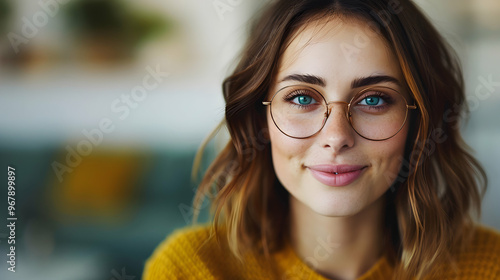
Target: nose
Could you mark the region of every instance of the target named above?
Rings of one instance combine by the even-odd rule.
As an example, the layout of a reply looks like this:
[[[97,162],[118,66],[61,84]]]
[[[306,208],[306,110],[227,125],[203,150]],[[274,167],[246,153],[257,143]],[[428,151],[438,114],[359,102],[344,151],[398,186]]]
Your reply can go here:
[[[337,101],[339,102],[330,102],[327,104],[328,108],[328,116],[325,125],[318,135],[321,142],[322,147],[328,149],[333,150],[334,153],[338,153],[353,146],[354,145],[355,133],[351,126],[347,118],[348,102]]]

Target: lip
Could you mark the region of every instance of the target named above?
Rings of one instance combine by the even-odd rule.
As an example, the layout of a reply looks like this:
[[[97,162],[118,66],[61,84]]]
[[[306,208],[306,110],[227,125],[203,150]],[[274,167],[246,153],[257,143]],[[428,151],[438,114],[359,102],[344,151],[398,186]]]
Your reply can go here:
[[[363,172],[367,166],[361,165],[315,165],[313,166],[307,166],[311,173],[314,178],[323,184],[328,186],[337,187],[345,186],[350,184],[360,177]]]

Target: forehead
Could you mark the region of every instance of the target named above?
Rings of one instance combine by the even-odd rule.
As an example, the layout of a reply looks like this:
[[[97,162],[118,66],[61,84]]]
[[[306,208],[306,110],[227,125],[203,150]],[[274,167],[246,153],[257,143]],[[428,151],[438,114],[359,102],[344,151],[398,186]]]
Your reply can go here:
[[[278,75],[277,79],[292,73],[306,73],[320,76],[332,82],[346,81],[350,83],[353,78],[378,74],[385,74],[401,79],[401,71],[396,58],[388,44],[381,35],[373,31],[367,23],[355,18],[340,18],[336,17],[309,22],[297,30],[292,36],[280,60]]]

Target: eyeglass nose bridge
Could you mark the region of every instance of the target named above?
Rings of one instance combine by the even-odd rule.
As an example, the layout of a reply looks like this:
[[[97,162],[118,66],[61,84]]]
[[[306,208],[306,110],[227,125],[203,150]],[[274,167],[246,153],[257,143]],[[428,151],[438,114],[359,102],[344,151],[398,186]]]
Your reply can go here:
[[[326,119],[330,116],[332,106],[329,105],[337,104],[341,104],[346,106],[345,114],[348,121],[350,122],[350,103],[343,101],[331,101],[326,103],[326,107],[327,109],[325,113],[325,121],[326,123]]]

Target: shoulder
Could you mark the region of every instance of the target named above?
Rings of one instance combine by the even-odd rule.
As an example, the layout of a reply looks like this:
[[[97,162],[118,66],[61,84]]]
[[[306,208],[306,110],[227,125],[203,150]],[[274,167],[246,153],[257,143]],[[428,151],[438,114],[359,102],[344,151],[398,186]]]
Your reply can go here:
[[[157,247],[152,255],[146,262],[142,279],[147,280],[182,279],[208,279],[212,280],[219,279],[274,279],[272,272],[269,268],[269,264],[261,255],[254,251],[249,251],[239,258],[233,255],[229,247],[227,240],[227,231],[221,226],[218,230],[218,240],[210,225],[187,228],[175,231],[169,236]]]
[[[498,246],[500,246],[500,232],[497,230],[483,226],[479,225],[481,226],[476,226],[475,231],[475,236],[478,240],[482,240],[493,241]]]
[[[493,229],[482,226],[478,226],[474,229],[474,233],[471,242],[468,247],[468,250],[465,251],[465,254],[480,256],[496,261],[497,267],[500,270],[500,232]]]
[[[500,279],[500,233],[492,229],[482,226],[475,226],[472,238],[466,249],[457,256],[458,265],[460,272],[461,279]]]
[[[208,225],[199,225],[180,229],[176,230],[171,234],[160,244],[159,249],[165,249],[165,251],[169,251],[173,250],[175,251],[190,249],[194,249],[200,246],[208,240],[211,236],[211,227]]]
[[[144,271],[143,279],[184,279],[197,276],[210,275],[209,269],[207,266],[207,257],[217,255],[220,250],[217,245],[215,238],[211,233],[211,226],[195,226],[174,231],[171,235],[166,238],[155,250],[146,263]],[[201,279],[210,279],[208,276]]]
[[[493,258],[498,261],[500,257],[500,233],[490,228],[482,226],[476,226],[473,234],[471,242],[465,252],[467,254],[472,254],[488,256]]]

